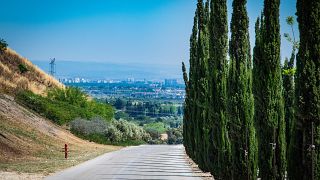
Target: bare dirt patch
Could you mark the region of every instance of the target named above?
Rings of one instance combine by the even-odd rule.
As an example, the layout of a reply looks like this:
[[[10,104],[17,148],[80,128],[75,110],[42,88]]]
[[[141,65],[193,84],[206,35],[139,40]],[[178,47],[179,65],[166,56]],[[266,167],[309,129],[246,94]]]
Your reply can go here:
[[[43,179],[45,176],[44,174],[28,173],[9,172],[1,172],[0,170],[0,176],[2,180],[27,180],[25,179],[39,180]]]
[[[214,180],[214,179],[210,172],[203,172],[193,160],[185,153],[185,158],[192,169],[193,172],[200,176],[202,176],[200,177],[204,180]]]

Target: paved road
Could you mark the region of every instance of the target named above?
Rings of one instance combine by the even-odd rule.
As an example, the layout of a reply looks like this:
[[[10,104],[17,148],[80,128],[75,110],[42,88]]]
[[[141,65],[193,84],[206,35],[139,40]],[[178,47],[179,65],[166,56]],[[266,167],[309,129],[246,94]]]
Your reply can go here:
[[[48,180],[61,180],[74,179],[79,180],[84,179],[88,180],[99,179],[110,179],[129,180],[138,179],[177,180],[201,180],[203,176],[199,171],[192,171],[184,156],[184,147],[181,145],[141,145],[143,146],[130,147],[122,149],[118,151],[107,153],[94,159],[55,174],[46,178]]]

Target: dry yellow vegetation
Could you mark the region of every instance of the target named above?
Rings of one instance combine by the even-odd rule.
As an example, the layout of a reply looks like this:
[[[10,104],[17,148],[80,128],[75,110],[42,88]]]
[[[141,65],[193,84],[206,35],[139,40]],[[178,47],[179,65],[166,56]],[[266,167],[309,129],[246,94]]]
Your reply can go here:
[[[24,89],[25,90],[29,90],[37,94],[45,94],[46,90],[53,87],[64,88],[64,85],[58,81],[53,77],[47,74],[39,68],[30,62],[28,59],[21,56],[14,51],[8,48],[3,54],[0,54],[0,90],[7,93],[12,94],[18,90]],[[27,72],[21,73],[20,68],[19,70],[19,65],[24,65],[28,70]]]

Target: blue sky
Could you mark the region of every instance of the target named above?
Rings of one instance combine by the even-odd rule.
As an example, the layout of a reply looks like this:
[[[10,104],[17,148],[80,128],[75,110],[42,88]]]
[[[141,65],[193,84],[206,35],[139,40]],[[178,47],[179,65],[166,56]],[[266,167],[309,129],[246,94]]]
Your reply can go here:
[[[59,60],[82,61],[90,61],[125,64],[155,64],[176,66],[180,70],[181,61],[188,61],[189,55],[189,39],[191,32],[196,4],[196,0],[89,0],[0,0],[1,7],[0,30],[0,38],[4,38],[14,50],[31,60],[48,61],[52,56]],[[250,23],[251,46],[254,47],[254,23],[263,8],[263,0],[248,0],[248,8]],[[285,23],[285,17],[295,14],[295,6],[296,0],[281,0],[281,34],[291,31]],[[291,47],[286,41],[282,41],[282,58],[290,55]],[[232,1],[228,0],[229,20],[231,17]]]

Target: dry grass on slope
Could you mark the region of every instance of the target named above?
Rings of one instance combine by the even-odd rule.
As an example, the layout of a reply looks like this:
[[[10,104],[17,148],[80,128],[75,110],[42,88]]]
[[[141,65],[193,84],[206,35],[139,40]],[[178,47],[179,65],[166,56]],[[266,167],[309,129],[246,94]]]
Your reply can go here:
[[[97,144],[83,140],[75,136],[68,131],[37,115],[20,106],[15,102],[13,97],[0,94],[0,174],[5,171],[9,172],[38,173],[45,175],[49,173],[54,172],[90,159],[106,152],[117,150],[121,147],[103,145]],[[65,143],[69,145],[70,150],[69,159],[65,161],[64,154],[62,151]]]
[[[39,68],[31,63],[28,59],[24,58],[19,55],[14,51],[8,48],[4,53],[0,55],[0,91],[3,91],[7,93],[12,94],[16,91],[21,89],[30,90],[37,94],[44,94],[48,88],[57,87],[62,88],[65,86],[51,76],[47,74]],[[23,65],[27,67],[28,71],[23,73],[20,72],[19,65]]]

